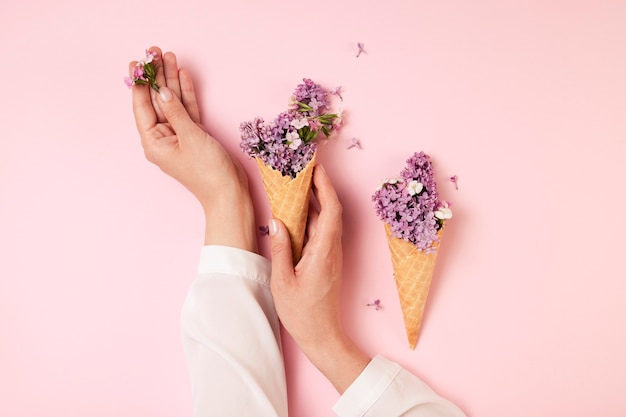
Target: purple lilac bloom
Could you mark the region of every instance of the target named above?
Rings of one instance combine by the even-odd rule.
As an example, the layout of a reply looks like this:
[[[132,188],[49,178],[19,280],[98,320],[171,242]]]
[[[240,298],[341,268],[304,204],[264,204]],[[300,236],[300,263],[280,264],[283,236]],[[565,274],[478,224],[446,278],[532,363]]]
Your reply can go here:
[[[293,178],[308,165],[315,153],[317,146],[314,141],[320,132],[327,136],[334,130],[338,129],[340,125],[334,125],[338,115],[325,113],[329,103],[328,95],[321,86],[308,79],[304,79],[302,84],[297,86],[291,101],[296,106],[290,106],[289,110],[280,113],[270,124],[266,124],[262,118],[257,117],[250,121],[240,123],[241,140],[240,147],[249,156],[261,159],[263,163],[281,172],[282,176],[289,176]]]
[[[296,101],[310,107],[312,109],[307,111],[301,111],[308,116],[318,116],[323,113],[325,109],[327,109],[329,104],[328,95],[320,85],[314,83],[311,79],[303,79],[303,84],[299,84],[294,92],[294,96]]]
[[[418,249],[428,253],[434,252],[433,243],[438,241],[437,231],[443,226],[443,221],[435,217],[435,212],[444,204],[439,201],[431,162],[429,156],[420,151],[407,160],[407,165],[401,173],[401,180],[387,181],[373,194],[372,200],[375,204],[375,209],[379,217],[390,226],[392,236],[402,239],[415,245]],[[417,181],[423,185],[423,189],[412,196],[406,186],[412,181]]]

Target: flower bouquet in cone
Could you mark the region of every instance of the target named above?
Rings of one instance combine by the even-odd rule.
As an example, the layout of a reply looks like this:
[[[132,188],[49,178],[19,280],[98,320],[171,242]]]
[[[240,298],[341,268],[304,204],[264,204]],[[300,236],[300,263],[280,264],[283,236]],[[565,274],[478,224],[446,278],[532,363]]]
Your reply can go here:
[[[304,79],[297,87],[289,101],[288,109],[277,116],[269,125],[261,117],[240,124],[242,150],[251,157],[255,158],[269,200],[272,216],[282,221],[288,229],[291,239],[294,264],[300,259],[304,240],[312,181],[312,174],[315,163],[317,148],[316,140],[321,132],[327,139],[332,132],[340,127],[342,120],[340,114],[329,112],[330,101],[327,92],[319,85],[308,79]]]
[[[429,156],[420,151],[407,160],[407,165],[401,173],[399,178],[385,179],[376,190],[372,198],[377,214],[384,222],[398,292],[410,348],[414,349],[417,341],[425,305],[432,278],[444,227],[444,222],[452,217],[452,213],[447,202],[439,200],[431,162]]]

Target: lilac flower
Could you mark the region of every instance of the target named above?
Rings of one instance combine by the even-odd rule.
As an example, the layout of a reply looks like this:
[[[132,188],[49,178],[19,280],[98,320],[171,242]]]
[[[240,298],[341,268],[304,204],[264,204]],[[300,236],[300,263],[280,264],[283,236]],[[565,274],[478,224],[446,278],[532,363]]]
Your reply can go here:
[[[269,226],[267,225],[263,225],[258,228],[259,230],[260,235],[263,236],[269,235]]]
[[[449,219],[453,216],[448,203],[439,200],[430,159],[425,153],[421,152],[415,154],[407,160],[407,166],[401,171],[401,178],[387,179],[379,186],[372,197],[378,217],[390,226],[392,236],[402,239],[415,245],[417,249],[429,253],[434,251],[433,245],[438,239],[437,233],[443,225],[444,221]]]
[[[146,56],[138,61],[132,69],[132,77],[125,77],[124,81],[128,88],[130,88],[134,85],[148,85],[157,92],[160,90],[156,82],[156,77],[159,67],[153,63],[157,58],[157,53],[152,51],[146,50]]]
[[[367,306],[371,306],[375,307],[375,310],[378,310],[382,309],[381,303],[380,299],[375,299],[373,303],[368,303]]]
[[[351,144],[347,147],[347,149],[358,148],[356,149],[361,149],[361,145],[359,140],[356,138],[352,138],[351,140]]]
[[[342,86],[338,86],[328,92],[332,95],[336,95],[341,99],[339,100],[343,101],[343,99],[340,93]]]
[[[443,220],[446,220],[452,218],[452,212],[450,208],[444,207],[440,207],[434,214],[436,218]]]
[[[366,53],[366,51],[364,49],[364,44],[362,42],[358,42],[357,44],[358,50],[356,57],[358,58],[361,54],[362,53]]]
[[[315,140],[320,132],[327,137],[340,126],[335,124],[338,115],[325,112],[329,105],[328,94],[321,86],[308,79],[304,79],[302,84],[298,85],[289,102],[289,109],[281,113],[270,123],[266,124],[262,118],[258,117],[250,121],[240,123],[241,140],[240,147],[249,156],[261,159],[263,163],[280,172],[284,176],[296,177],[297,173],[303,170],[312,159],[317,147]]]
[[[414,181],[410,181],[407,187],[408,194],[412,196],[418,194],[422,191],[423,187],[423,186],[420,182],[413,180]]]
[[[458,179],[457,175],[454,175],[449,178],[449,179],[453,184],[454,182],[455,189],[458,190]]]
[[[308,126],[309,126],[309,124],[306,118],[299,118],[292,120],[289,124],[297,129],[305,128],[303,127]]]
[[[143,65],[151,63],[156,57],[157,53],[153,51],[146,50],[146,57],[139,60],[139,62],[143,67]]]

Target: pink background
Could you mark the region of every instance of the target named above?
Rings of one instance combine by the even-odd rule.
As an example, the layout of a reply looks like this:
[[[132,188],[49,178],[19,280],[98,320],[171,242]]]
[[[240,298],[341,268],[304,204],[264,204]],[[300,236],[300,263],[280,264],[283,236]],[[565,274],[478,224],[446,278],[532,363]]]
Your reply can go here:
[[[130,108],[130,94],[122,82],[129,61],[140,57],[145,47],[156,45],[174,52],[195,77],[206,124],[244,163],[252,180],[261,225],[269,215],[255,166],[238,151],[238,122],[260,115],[270,118],[282,110],[295,85],[306,75],[329,88],[342,84],[347,121],[342,134],[322,149],[321,160],[334,180],[345,208],[345,277],[343,315],[347,331],[369,354],[382,353],[404,365],[472,416],[624,416],[626,376],[626,271],[622,238],[626,230],[626,1],[389,1],[385,2],[333,1],[302,2],[237,0],[221,1],[34,1],[5,3],[0,14],[1,135],[0,142],[0,416],[190,416],[190,388],[179,335],[179,310],[195,271],[204,234],[201,209],[187,191],[144,160]],[[449,222],[418,346],[413,352],[407,346],[382,224],[376,218],[370,198],[380,179],[398,174],[408,156],[421,149],[433,156],[441,197],[453,201],[455,217]],[[285,346],[292,416],[329,416],[338,395],[286,337]],[[352,137],[359,137],[364,149],[345,150]],[[378,312],[365,305],[379,297],[384,307]],[[356,42],[364,42],[367,53],[356,59]],[[455,173],[459,178],[459,191],[446,179]]]

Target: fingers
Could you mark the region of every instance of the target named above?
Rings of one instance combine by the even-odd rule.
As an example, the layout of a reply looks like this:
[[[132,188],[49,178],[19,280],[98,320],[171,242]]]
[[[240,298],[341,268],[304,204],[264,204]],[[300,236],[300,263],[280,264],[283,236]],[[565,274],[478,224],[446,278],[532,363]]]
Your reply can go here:
[[[144,85],[134,85],[132,88],[132,97],[133,111],[137,128],[141,136],[142,135],[155,125],[157,121],[157,116],[151,100],[150,91],[149,87]],[[136,65],[136,61],[129,63],[129,73],[131,77],[133,76],[132,72]]]
[[[191,77],[187,71],[178,69],[177,59],[174,53],[168,52],[162,55],[161,49],[153,46],[149,50],[156,53],[155,61],[161,68],[157,71],[156,80],[158,86],[163,90],[159,96],[146,85],[133,85],[133,109],[138,130],[142,136],[160,122],[169,122],[177,133],[184,135],[197,127],[193,124],[200,122],[200,113]],[[132,62],[129,67],[129,72],[131,76],[136,62]]]
[[[164,116],[178,136],[181,141],[183,141],[187,138],[191,138],[194,133],[201,129],[197,126],[176,94],[168,87],[162,86],[164,87],[160,87],[160,92],[157,96],[158,105]]]
[[[155,66],[160,67],[156,74],[156,82],[159,87],[166,85],[165,72],[165,63],[163,59],[162,50],[158,47],[154,46],[149,48],[150,51],[156,53],[156,56],[153,62]]]
[[[320,210],[317,228],[322,233],[336,234],[341,235],[342,221],[342,207],[331,181],[322,166],[318,164],[315,168],[313,176],[314,193],[320,205]]]
[[[319,215],[319,211],[312,205],[310,205],[309,208],[307,220],[306,234],[308,239],[310,239],[314,236],[316,232]]]
[[[271,219],[269,223],[270,231],[270,246],[272,258],[272,285],[285,285],[294,275],[294,269],[291,246],[291,241],[287,230],[283,223],[277,219]]]
[[[189,114],[192,120],[196,123],[200,123],[200,113],[191,77],[189,73],[185,69],[181,69],[179,72],[180,85],[182,102]]]
[[[181,98],[181,89],[179,77],[179,72],[178,68],[177,61],[175,54],[171,52],[166,52],[163,56],[163,73],[165,80],[165,84],[163,84],[172,90],[177,96],[177,97]]]

